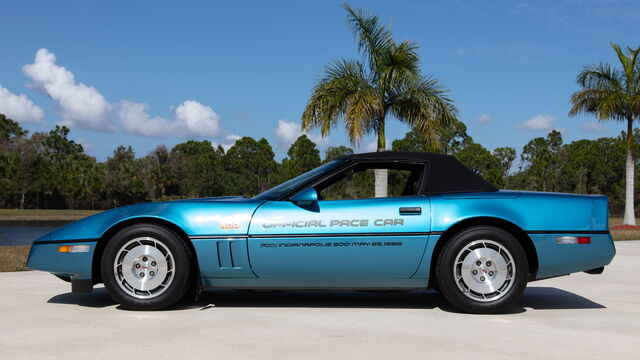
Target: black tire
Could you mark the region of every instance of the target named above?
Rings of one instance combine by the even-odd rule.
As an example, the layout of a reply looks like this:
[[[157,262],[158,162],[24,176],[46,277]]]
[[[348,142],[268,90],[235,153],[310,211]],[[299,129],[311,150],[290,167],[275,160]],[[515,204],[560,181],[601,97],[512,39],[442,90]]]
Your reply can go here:
[[[127,309],[138,310],[157,310],[167,308],[175,304],[182,299],[193,281],[194,269],[194,255],[184,240],[178,235],[166,227],[150,223],[141,223],[124,228],[109,240],[102,255],[101,264],[101,275],[106,288],[113,299]],[[124,278],[126,269],[124,265],[115,266],[117,256],[120,264],[129,252],[134,256],[134,249],[139,247],[138,251],[151,248],[157,249],[165,257],[157,256],[159,261],[153,261],[154,257],[141,255],[136,258],[136,263],[127,269],[137,277],[137,271],[146,272],[146,278],[137,278],[141,283],[145,280],[151,281],[153,275],[158,275],[158,281],[162,280],[162,284],[150,290],[156,292],[139,291]],[[134,266],[143,261],[142,269],[134,270]],[[162,260],[166,266],[160,268]]]
[[[461,231],[452,237],[445,245],[437,260],[436,269],[437,283],[441,292],[452,305],[463,311],[471,313],[502,313],[508,310],[521,295],[525,288],[529,275],[528,260],[525,252],[519,241],[509,233],[502,229],[491,226],[476,226]],[[494,268],[498,262],[511,263],[511,267],[506,266],[507,272],[485,266],[492,261],[473,258],[480,252],[494,250],[493,255],[499,254],[493,262]],[[490,282],[495,278],[495,283],[502,292],[475,292],[479,287],[486,286],[484,281]],[[462,263],[472,263],[471,268],[467,267],[465,272]],[[507,279],[497,278],[499,273]],[[461,262],[457,260],[468,260],[470,262]]]

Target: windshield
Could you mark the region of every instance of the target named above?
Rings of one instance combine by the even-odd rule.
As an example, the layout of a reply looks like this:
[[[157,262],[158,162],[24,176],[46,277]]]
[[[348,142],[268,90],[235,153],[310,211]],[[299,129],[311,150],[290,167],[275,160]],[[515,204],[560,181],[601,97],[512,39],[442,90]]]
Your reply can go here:
[[[335,160],[311,170],[283,183],[264,192],[254,197],[254,199],[267,200],[275,200],[280,198],[295,189],[305,184],[322,175],[327,173],[344,164],[347,160]]]

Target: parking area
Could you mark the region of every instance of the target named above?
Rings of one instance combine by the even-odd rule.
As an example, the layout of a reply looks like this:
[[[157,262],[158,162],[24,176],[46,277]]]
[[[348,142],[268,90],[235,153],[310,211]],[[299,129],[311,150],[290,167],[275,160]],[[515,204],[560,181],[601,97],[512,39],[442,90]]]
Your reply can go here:
[[[511,313],[502,315],[472,315],[455,312],[437,292],[424,291],[401,294],[384,294],[360,292],[311,292],[243,293],[232,291],[206,291],[201,301],[194,305],[184,304],[168,311],[150,312],[125,311],[116,306],[102,287],[89,294],[71,294],[69,285],[48,274],[39,272],[0,273],[0,358],[141,358],[153,359],[182,358],[241,359],[364,359],[455,358],[479,359],[485,357],[492,359],[564,358],[568,359],[637,358],[640,329],[640,241],[616,242],[618,254],[603,275],[578,274],[530,283],[522,299]]]

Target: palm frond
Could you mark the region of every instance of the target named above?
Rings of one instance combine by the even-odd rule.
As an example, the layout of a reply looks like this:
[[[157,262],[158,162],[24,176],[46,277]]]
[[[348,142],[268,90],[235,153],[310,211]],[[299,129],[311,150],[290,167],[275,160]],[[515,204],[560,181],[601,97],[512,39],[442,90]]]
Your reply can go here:
[[[624,111],[619,111],[624,107],[623,100],[620,96],[620,92],[616,89],[596,89],[592,88],[575,92],[571,97],[570,101],[573,105],[569,112],[570,117],[583,113],[592,113],[600,120],[615,119],[613,120],[623,121],[626,119]]]
[[[404,41],[397,45],[394,44],[383,52],[378,63],[379,84],[381,88],[385,90],[390,88],[394,84],[414,80],[420,77],[419,55],[417,53],[418,45],[409,41]]]
[[[612,43],[610,44],[616,53],[620,62],[622,65],[623,72],[627,80],[627,85],[632,85],[633,80],[637,66],[638,59],[638,55],[640,52],[640,46],[636,49],[632,49],[631,47],[627,47],[627,56],[624,52],[617,44]]]
[[[326,67],[322,78],[318,81],[313,90],[312,95],[302,115],[302,126],[305,131],[314,128],[319,128],[323,136],[327,136],[331,129],[336,126],[339,121],[344,119],[347,127],[347,133],[352,143],[357,144],[370,128],[378,113],[380,97],[370,83],[363,65],[358,61],[347,59],[341,59]]]
[[[369,63],[369,67],[373,72],[376,68],[376,64],[380,56],[386,48],[390,47],[393,43],[392,37],[390,31],[381,24],[378,17],[365,12],[361,9],[355,9],[346,3],[341,6],[349,13],[346,20],[347,25],[351,29],[358,46],[358,51],[364,55]]]
[[[377,127],[377,122],[381,117],[384,112],[383,107],[383,100],[375,89],[371,88],[363,88],[358,91],[353,93],[348,100],[347,110],[344,117],[347,133],[351,143],[358,146],[362,138],[368,133]]]
[[[415,130],[422,135],[425,140],[432,148],[439,144],[440,136],[444,129],[451,126],[457,119],[457,110],[452,101],[448,95],[448,91],[441,86],[437,80],[425,77],[415,81],[406,82],[394,90],[393,102],[391,103],[390,110],[393,115],[399,120],[407,123]]]
[[[623,92],[624,79],[623,75],[620,71],[613,68],[608,63],[601,63],[587,67],[585,67],[577,76],[576,81],[580,87],[587,89],[618,89]]]
[[[421,77],[417,43],[409,41],[395,43],[388,28],[382,25],[377,17],[344,3],[343,7],[348,13],[346,22],[352,31],[357,42],[359,52],[364,56],[366,65],[357,61],[344,59],[336,61],[324,69],[324,75],[315,85],[310,99],[306,106],[302,116],[303,130],[318,128],[325,137],[340,121],[344,120],[348,137],[353,144],[358,144],[365,134],[373,132],[377,134],[379,144],[385,144],[385,136],[384,132],[386,117],[390,113],[400,120],[406,122],[423,134],[424,138],[432,144],[438,143],[441,131],[455,122],[457,111],[447,92],[435,79]]]
[[[621,68],[613,68],[610,64],[602,63],[584,68],[578,75],[576,80],[581,89],[573,94],[570,99],[572,106],[569,112],[570,117],[581,113],[592,113],[601,121],[610,119],[631,122],[640,116],[640,62],[638,58],[640,48],[634,49],[627,47],[626,51],[616,44],[610,43],[621,63]]]

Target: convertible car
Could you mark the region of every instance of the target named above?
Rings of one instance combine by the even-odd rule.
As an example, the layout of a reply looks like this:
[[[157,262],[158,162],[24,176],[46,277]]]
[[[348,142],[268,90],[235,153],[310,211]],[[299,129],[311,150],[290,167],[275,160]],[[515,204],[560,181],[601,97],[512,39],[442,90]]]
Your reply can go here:
[[[608,199],[600,196],[498,190],[451,156],[431,153],[380,152],[351,155],[329,162],[254,197],[220,197],[137,204],[114,209],[85,218],[54,231],[34,241],[28,260],[28,268],[46,271],[71,282],[72,292],[90,292],[96,283],[103,283],[114,300],[131,309],[152,310],[166,308],[203,288],[256,289],[266,290],[303,289],[402,290],[436,289],[456,308],[472,313],[494,313],[506,311],[522,293],[528,282],[578,272],[600,274],[616,253],[608,228]],[[387,197],[374,197],[374,178],[388,179]]]

